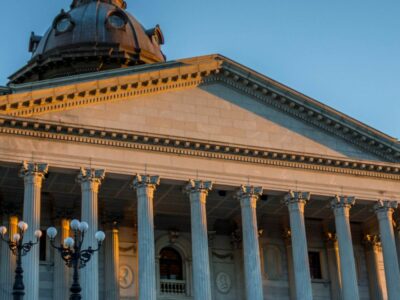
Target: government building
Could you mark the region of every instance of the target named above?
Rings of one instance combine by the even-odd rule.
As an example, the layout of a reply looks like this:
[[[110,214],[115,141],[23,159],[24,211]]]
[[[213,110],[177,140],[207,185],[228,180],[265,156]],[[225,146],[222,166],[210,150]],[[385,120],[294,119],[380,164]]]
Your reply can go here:
[[[400,196],[400,141],[221,55],[210,55],[171,61],[160,51],[165,38],[160,27],[144,27],[127,10],[124,0],[73,0],[69,11],[60,11],[43,35],[32,33],[29,43],[30,61],[9,77],[9,83],[0,89],[0,202],[2,223],[12,235],[21,219],[29,224],[24,241],[34,240],[34,230],[55,226],[58,231],[56,245],[71,235],[70,220],[78,219],[89,223],[84,245],[96,247],[95,231],[104,230],[106,238],[101,248],[80,272],[83,300],[227,300],[400,299],[400,236],[397,207]],[[26,300],[68,300],[72,274],[44,233],[39,242],[22,260]],[[16,261],[5,243],[1,243],[0,270],[0,300],[10,300]]]

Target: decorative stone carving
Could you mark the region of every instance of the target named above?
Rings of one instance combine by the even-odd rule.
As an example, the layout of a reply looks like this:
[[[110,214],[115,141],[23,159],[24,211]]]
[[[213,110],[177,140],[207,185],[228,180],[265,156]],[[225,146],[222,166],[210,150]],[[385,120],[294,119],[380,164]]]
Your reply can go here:
[[[225,294],[229,292],[231,288],[232,284],[232,282],[231,278],[228,274],[224,272],[221,272],[217,274],[216,279],[216,285],[219,292]]]
[[[128,289],[133,284],[134,280],[133,270],[128,265],[124,264],[119,266],[119,284],[122,289]]]

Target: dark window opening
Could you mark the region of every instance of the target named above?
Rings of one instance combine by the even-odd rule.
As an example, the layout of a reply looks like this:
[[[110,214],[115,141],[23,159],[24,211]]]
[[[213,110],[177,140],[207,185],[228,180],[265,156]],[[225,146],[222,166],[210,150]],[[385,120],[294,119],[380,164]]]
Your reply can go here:
[[[40,259],[40,261],[46,261],[46,234],[42,234],[41,239],[40,237],[39,249],[40,255],[39,253]]]
[[[309,253],[308,251],[309,262],[311,279],[322,279],[321,261],[320,258],[320,252],[316,251],[310,251]]]
[[[170,247],[165,247],[160,252],[160,279],[183,280],[183,274],[182,259],[179,253],[174,249]]]

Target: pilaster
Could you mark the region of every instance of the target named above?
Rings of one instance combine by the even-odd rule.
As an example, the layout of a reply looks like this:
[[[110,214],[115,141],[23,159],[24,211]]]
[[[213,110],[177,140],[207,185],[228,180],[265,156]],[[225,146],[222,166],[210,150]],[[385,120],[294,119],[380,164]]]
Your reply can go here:
[[[105,276],[105,299],[110,300],[120,300],[119,285],[119,234],[118,225],[117,221],[112,221],[105,225],[106,229],[105,252],[105,260],[104,264]]]
[[[329,232],[325,232],[325,243],[327,251],[328,266],[330,279],[331,283],[331,296],[332,300],[342,300],[341,292],[342,288],[341,281],[341,277],[340,260],[338,244],[336,234]]]

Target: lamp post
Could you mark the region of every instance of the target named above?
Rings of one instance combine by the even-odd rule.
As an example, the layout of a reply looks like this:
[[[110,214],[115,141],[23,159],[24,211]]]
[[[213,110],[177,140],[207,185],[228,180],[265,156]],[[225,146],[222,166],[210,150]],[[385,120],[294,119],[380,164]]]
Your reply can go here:
[[[68,236],[64,241],[64,243],[59,246],[55,246],[54,242],[57,232],[56,228],[50,226],[47,230],[47,234],[50,239],[51,245],[53,248],[57,249],[63,259],[68,267],[73,268],[73,282],[70,289],[71,294],[70,296],[70,300],[81,300],[81,287],[79,281],[79,275],[78,270],[84,268],[91,258],[93,254],[99,250],[105,238],[104,232],[100,231],[96,232],[95,237],[98,243],[97,248],[88,247],[87,249],[81,250],[85,235],[88,230],[89,226],[87,222],[81,222],[75,219],[71,221],[70,226],[74,234],[74,238]]]
[[[1,240],[7,243],[9,248],[16,257],[16,263],[15,278],[13,288],[13,300],[22,300],[25,294],[24,289],[23,276],[22,261],[22,257],[28,254],[33,246],[39,243],[40,237],[42,236],[42,232],[39,230],[35,230],[34,234],[37,239],[35,242],[30,241],[26,243],[23,242],[24,234],[28,228],[28,224],[22,221],[18,222],[18,233],[16,233],[11,237],[6,238],[7,230],[5,226],[0,226],[0,236]]]

